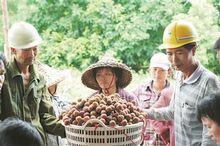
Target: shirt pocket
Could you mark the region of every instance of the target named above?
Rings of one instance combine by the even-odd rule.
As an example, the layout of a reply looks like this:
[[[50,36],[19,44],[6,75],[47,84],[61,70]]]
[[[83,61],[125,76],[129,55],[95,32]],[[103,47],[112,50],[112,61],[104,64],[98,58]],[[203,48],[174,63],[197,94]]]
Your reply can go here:
[[[196,110],[195,106],[192,106],[194,105],[187,103],[189,102],[184,102],[182,105],[182,121],[185,126],[193,128],[194,127],[198,124],[198,122],[196,114]]]
[[[39,91],[33,89],[33,93],[31,97],[30,95],[30,101],[31,99],[30,104],[30,108],[29,106],[30,109],[32,118],[36,118],[36,115],[37,117],[39,113],[39,109],[42,96],[41,92],[37,92]]]

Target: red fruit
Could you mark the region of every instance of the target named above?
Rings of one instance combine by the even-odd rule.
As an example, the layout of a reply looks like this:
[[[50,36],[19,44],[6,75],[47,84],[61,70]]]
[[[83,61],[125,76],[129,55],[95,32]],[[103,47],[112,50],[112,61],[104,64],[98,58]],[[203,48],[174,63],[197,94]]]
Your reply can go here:
[[[73,113],[74,117],[76,117],[80,115],[80,112],[77,110],[76,109]]]
[[[89,107],[88,106],[84,106],[83,109],[83,111],[88,112],[89,111]]]
[[[139,122],[141,120],[137,117],[135,117],[134,116],[133,121],[134,124]]]
[[[135,113],[132,113],[130,114],[133,119],[136,115],[135,114]]]
[[[79,112],[80,116],[83,116],[85,112],[85,110],[84,112],[83,110]]]
[[[77,116],[75,119],[75,121],[77,121],[79,123],[83,120],[81,116]]]
[[[96,109],[96,112],[99,113],[100,113],[102,109],[101,108],[99,105]]]
[[[124,116],[123,115],[119,115],[117,118],[119,123],[120,122],[124,119]]]
[[[97,116],[96,111],[91,111],[90,115],[96,116],[96,114]]]
[[[110,113],[112,110],[112,108],[108,106],[106,109],[106,112]]]
[[[99,103],[95,101],[95,102],[92,103],[92,104],[95,110],[96,107],[97,109],[98,104]]]
[[[89,118],[92,119],[96,119],[96,116],[93,116],[93,115]]]
[[[109,123],[109,126],[113,126],[112,127],[116,126],[116,122],[113,120],[112,119]]]
[[[71,122],[71,120],[70,119],[67,119],[63,120],[63,121],[65,125],[69,125]]]
[[[128,123],[126,119],[125,119],[121,121],[121,125],[124,126],[126,126]]]
[[[78,125],[77,121],[74,120],[72,123],[74,125]]]
[[[103,118],[99,119],[105,124],[106,122],[107,121]]]
[[[83,116],[85,117],[86,116],[90,116],[89,112],[85,112]]]
[[[107,115],[105,114],[101,114],[101,118],[106,119],[107,119]]]
[[[101,110],[101,114],[106,114],[106,111],[105,110]]]
[[[91,118],[89,116],[85,116],[83,119],[84,122],[86,122]]]
[[[123,110],[122,104],[120,104],[115,108],[120,111]]]

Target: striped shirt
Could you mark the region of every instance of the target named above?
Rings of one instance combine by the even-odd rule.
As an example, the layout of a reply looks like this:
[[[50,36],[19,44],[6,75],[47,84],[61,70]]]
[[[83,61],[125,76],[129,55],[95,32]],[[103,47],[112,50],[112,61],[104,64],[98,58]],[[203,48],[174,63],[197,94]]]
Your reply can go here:
[[[213,92],[217,91],[220,87],[218,77],[211,72],[206,69],[199,63],[198,67],[188,79],[183,80],[181,71],[177,75],[176,86],[174,96],[171,100],[171,103],[169,107],[162,108],[156,109],[150,109],[145,111],[148,113],[149,118],[163,120],[174,119],[175,141],[175,146],[215,146],[212,140],[208,137],[208,133],[206,128],[198,121],[197,116],[197,105],[198,101],[202,99],[204,96],[208,95]]]
[[[161,107],[165,107],[169,105],[171,97],[173,93],[174,88],[167,80],[164,88],[160,93],[154,92],[153,87],[153,81],[154,80],[150,79],[148,81],[141,85],[135,90],[133,92],[137,97],[139,107],[142,109],[148,109],[152,107],[156,107],[157,108]],[[168,132],[171,127],[173,128],[173,124],[169,121],[163,121],[147,120],[147,124],[144,135],[144,146],[163,146],[167,145],[163,142],[158,133],[161,133],[161,135],[163,131],[168,130]],[[168,139],[169,141],[170,136],[169,138],[170,133],[167,133],[167,135],[166,139]],[[156,129],[157,133],[155,132]],[[173,138],[172,141],[174,141]]]

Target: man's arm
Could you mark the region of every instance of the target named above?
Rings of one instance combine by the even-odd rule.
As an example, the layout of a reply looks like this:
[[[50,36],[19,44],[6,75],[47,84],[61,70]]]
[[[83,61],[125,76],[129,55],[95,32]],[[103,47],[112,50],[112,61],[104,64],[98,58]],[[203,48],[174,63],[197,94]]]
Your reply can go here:
[[[43,96],[40,102],[40,110],[39,108],[40,120],[42,125],[45,131],[49,133],[54,135],[58,135],[62,137],[65,137],[65,128],[61,123],[61,122],[55,115],[54,110],[49,99],[46,94],[46,86],[43,90]]]
[[[175,98],[176,97],[172,96],[171,101],[169,106],[160,108],[155,108],[147,109],[143,110],[147,113],[148,118],[156,120],[172,120],[174,117],[174,106]]]

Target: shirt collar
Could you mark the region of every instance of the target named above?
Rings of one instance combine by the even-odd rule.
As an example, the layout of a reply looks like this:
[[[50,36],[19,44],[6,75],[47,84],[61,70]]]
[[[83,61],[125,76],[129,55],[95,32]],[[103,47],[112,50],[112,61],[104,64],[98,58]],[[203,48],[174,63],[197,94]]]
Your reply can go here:
[[[147,82],[146,87],[146,91],[153,91],[153,80],[151,80]],[[164,89],[170,86],[170,84],[168,80],[166,80],[166,84],[164,88]]]
[[[21,74],[15,59],[13,61],[9,63],[9,69],[11,70],[12,74],[12,78],[14,78],[20,76],[21,76]],[[30,65],[29,69],[31,76],[31,80],[32,78],[38,81],[39,83],[40,79],[39,74],[36,70],[34,66],[35,65]]]

